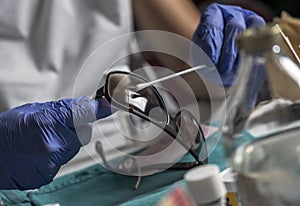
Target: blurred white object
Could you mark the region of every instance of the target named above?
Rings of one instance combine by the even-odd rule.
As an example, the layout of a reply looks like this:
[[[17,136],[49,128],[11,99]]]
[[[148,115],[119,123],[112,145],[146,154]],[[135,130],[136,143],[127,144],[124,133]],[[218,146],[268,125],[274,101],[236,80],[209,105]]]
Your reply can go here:
[[[238,148],[233,160],[234,167],[238,174],[237,179],[238,189],[239,195],[242,201],[242,205],[262,205],[267,206],[300,205],[300,199],[299,195],[300,187],[300,127],[298,127],[268,137],[262,138]]]
[[[298,103],[294,103],[291,101],[280,99],[274,99],[267,102],[262,103],[262,104],[257,106],[257,107],[251,114],[245,125],[245,127],[251,136],[255,138],[259,138],[267,136],[281,132],[293,127],[296,127],[300,125],[300,121],[298,121],[300,117],[300,110]]]
[[[221,179],[219,167],[217,165],[209,164],[205,165],[199,166],[190,170],[184,175],[184,179],[188,187],[188,189],[195,201],[199,205],[203,204],[216,205],[223,205],[222,200],[224,196],[225,198],[226,193],[226,189],[224,184]]]
[[[5,205],[1,198],[0,199],[0,206],[5,206]]]
[[[226,187],[227,192],[237,192],[236,183],[237,173],[232,170],[234,169],[230,167],[224,170],[220,173],[221,180],[222,180]]]

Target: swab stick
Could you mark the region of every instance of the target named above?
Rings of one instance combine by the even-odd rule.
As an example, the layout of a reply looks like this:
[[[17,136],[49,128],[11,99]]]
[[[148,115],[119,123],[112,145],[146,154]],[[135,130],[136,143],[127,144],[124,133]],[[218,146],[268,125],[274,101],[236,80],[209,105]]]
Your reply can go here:
[[[193,67],[176,73],[163,77],[159,79],[154,80],[149,82],[137,84],[136,87],[137,90],[140,90],[157,83],[171,79],[182,75],[194,71],[208,67],[205,65],[201,65],[199,66]]]

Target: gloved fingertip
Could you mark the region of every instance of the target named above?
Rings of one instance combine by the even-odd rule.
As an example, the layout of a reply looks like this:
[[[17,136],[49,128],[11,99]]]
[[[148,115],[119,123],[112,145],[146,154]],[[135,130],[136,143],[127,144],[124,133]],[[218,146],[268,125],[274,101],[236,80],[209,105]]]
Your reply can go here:
[[[254,13],[252,13],[246,17],[246,24],[247,28],[250,27],[258,27],[266,24],[266,23],[263,17],[260,16],[253,12]]]
[[[117,109],[112,106],[110,102],[109,102],[104,98],[103,98],[99,100],[95,99],[94,101],[95,101],[94,105],[95,103],[95,110],[96,118],[99,119],[104,118],[110,115],[117,110]]]
[[[263,19],[259,19],[255,18],[256,19],[249,19],[249,21],[247,23],[248,27],[257,27],[262,26],[266,24],[264,20]]]

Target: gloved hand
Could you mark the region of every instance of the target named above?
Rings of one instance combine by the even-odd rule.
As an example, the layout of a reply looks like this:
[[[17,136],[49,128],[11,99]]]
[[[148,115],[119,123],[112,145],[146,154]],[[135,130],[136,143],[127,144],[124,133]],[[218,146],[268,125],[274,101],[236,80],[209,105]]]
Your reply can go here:
[[[217,68],[224,87],[229,87],[233,85],[237,74],[238,58],[238,51],[235,42],[236,35],[249,27],[255,27],[266,24],[265,23],[264,19],[255,13],[237,6],[225,5],[214,3],[206,8],[201,17],[201,21],[193,36],[193,42],[202,48],[212,61]],[[192,57],[197,65],[197,56],[196,57],[192,50]]]
[[[91,134],[91,128],[90,124],[97,119],[102,118],[110,114],[110,109],[109,105],[97,100],[91,100],[86,97],[82,97],[75,99],[66,99],[51,102],[26,104],[7,111],[0,114],[0,189],[30,189],[37,188],[52,181],[61,166],[69,161],[79,150],[82,145],[89,142]]]

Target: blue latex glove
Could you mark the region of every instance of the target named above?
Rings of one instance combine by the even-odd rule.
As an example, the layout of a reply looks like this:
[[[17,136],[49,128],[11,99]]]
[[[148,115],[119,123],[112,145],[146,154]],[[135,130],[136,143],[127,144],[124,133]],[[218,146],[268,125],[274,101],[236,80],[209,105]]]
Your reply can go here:
[[[111,113],[109,105],[97,100],[91,100],[86,97],[82,97],[75,99],[66,99],[51,102],[26,104],[7,111],[0,114],[0,189],[30,189],[37,188],[52,181],[61,166],[69,161],[79,150],[82,145],[89,142],[91,134],[91,123],[97,119],[105,117]]]
[[[238,6],[224,5],[215,3],[208,6],[202,14],[200,23],[193,36],[193,42],[202,48],[216,66],[223,83],[223,87],[229,87],[233,85],[237,75],[238,57],[238,51],[235,42],[236,35],[249,27],[254,27],[266,24],[265,23],[264,19],[253,12],[242,8]],[[193,59],[197,65],[197,56],[193,55],[193,50],[192,52]]]

